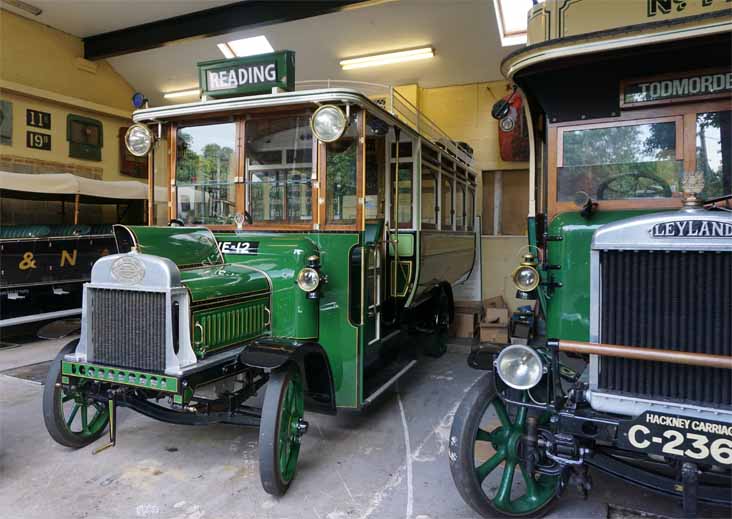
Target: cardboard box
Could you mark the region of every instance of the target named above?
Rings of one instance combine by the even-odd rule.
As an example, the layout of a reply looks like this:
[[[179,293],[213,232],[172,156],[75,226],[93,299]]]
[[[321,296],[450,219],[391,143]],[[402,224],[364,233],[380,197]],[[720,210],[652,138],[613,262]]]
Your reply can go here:
[[[483,304],[485,308],[508,308],[508,307],[501,295],[485,300]]]
[[[480,319],[483,317],[484,313],[483,301],[470,301],[458,300],[454,302],[454,307],[455,313],[472,314],[478,314]]]
[[[454,321],[452,324],[450,331],[451,336],[463,338],[476,338],[479,321],[479,313],[457,313],[456,311]]]
[[[485,310],[485,314],[483,322],[487,324],[493,324],[508,325],[509,319],[509,311],[507,308],[503,308],[487,307]]]
[[[503,325],[480,324],[480,342],[482,343],[487,342],[499,344],[508,344],[509,340],[508,333],[508,327]]]

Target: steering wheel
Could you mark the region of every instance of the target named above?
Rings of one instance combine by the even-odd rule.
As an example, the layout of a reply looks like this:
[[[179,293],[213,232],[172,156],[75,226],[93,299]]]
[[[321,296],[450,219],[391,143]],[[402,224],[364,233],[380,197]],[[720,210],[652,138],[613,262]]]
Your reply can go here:
[[[185,226],[185,224],[182,220],[178,218],[173,218],[175,219],[171,219],[169,223],[169,227],[181,227]]]
[[[670,185],[665,180],[658,176],[647,172],[638,172],[636,173],[628,173],[615,176],[603,182],[597,189],[597,196],[598,200],[610,200],[640,198],[672,198],[672,190]]]

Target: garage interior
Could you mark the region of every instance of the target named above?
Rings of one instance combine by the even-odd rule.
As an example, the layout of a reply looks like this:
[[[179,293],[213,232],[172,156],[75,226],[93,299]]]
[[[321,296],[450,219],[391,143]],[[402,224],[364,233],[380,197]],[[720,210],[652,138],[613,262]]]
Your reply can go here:
[[[0,145],[0,174],[31,176],[31,184],[50,175],[66,174],[83,194],[64,198],[0,196],[0,222],[4,225],[72,225],[82,222],[112,223],[121,216],[145,220],[144,201],[154,192],[154,225],[169,225],[166,177],[155,175],[155,189],[147,189],[148,168],[125,150],[124,135],[132,123],[133,96],[141,94],[149,108],[200,101],[197,62],[283,50],[296,51],[296,90],[332,82],[387,94],[393,89],[454,140],[473,148],[473,168],[478,171],[476,212],[480,222],[481,263],[471,299],[507,307],[507,315],[527,303],[517,298],[511,275],[526,250],[530,184],[528,160],[503,160],[500,149],[498,121],[490,115],[494,104],[514,91],[499,69],[502,60],[526,44],[525,12],[534,4],[531,0],[333,0],[312,2],[204,0],[162,1],[1,0],[0,5],[0,101],[3,115]],[[360,414],[344,412],[334,416],[310,415],[310,429],[300,454],[298,477],[286,496],[277,500],[261,490],[257,468],[257,432],[234,426],[185,427],[157,422],[124,409],[119,412],[118,447],[93,455],[94,445],[74,453],[52,442],[43,426],[41,399],[47,366],[78,328],[71,315],[35,322],[16,321],[0,329],[0,513],[4,517],[212,518],[429,519],[479,517],[459,496],[450,478],[447,460],[451,421],[463,397],[483,374],[468,367],[467,356],[480,333],[470,309],[469,331],[453,330],[446,355],[421,364],[397,383],[382,400]],[[589,499],[570,488],[561,508],[547,517],[637,517],[632,510],[640,509],[664,518],[680,515],[676,503],[597,472]],[[362,68],[347,68],[343,60],[419,48],[432,50],[430,59]],[[127,190],[103,205],[93,194],[85,201],[83,189],[106,189],[99,183],[83,187],[83,180],[126,183]],[[82,124],[86,134],[99,137],[87,146],[75,146],[72,124]]]

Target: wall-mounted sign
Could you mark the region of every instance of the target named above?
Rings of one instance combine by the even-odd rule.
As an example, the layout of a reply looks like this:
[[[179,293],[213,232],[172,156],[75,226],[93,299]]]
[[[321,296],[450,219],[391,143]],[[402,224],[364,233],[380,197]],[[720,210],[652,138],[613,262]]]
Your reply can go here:
[[[10,101],[0,100],[0,144],[12,145],[12,104]]]
[[[294,89],[295,73],[295,51],[283,51],[274,53],[257,55],[243,58],[210,61],[198,63],[200,87],[203,95],[209,97],[224,97],[270,93],[274,87],[289,91]]]
[[[40,133],[32,131],[27,131],[27,141],[26,143],[28,148],[50,151],[51,149],[51,135],[47,134]]]
[[[67,139],[69,142],[69,157],[88,160],[101,161],[101,151],[103,144],[103,130],[102,123],[98,120],[88,118],[72,114],[67,115]]]
[[[621,84],[621,106],[625,107],[639,105],[686,101],[699,98],[707,99],[711,97],[717,97],[732,94],[732,72],[704,72],[693,74],[685,74],[681,76],[650,79],[626,81]]]
[[[31,109],[26,109],[26,122],[28,126],[44,129],[51,130],[51,114],[46,112],[39,111]]]

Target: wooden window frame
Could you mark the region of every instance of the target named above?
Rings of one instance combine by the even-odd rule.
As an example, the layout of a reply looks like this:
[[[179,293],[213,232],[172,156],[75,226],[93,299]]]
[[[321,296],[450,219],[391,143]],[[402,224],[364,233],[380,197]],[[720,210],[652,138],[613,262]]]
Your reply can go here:
[[[250,224],[246,224],[243,230],[260,231],[273,231],[282,230],[289,231],[298,230],[309,231],[317,228],[317,222],[319,210],[316,186],[316,182],[320,151],[321,142],[313,136],[311,179],[311,218],[310,223],[291,223],[286,221],[276,222],[267,221],[261,222],[254,221]],[[288,111],[280,113],[263,112],[248,116],[242,117],[240,146],[241,150],[240,167],[243,190],[242,195],[242,208],[239,212],[243,213],[244,209],[248,210],[250,203],[249,194],[246,189],[248,172],[246,168],[246,127],[249,122],[261,120],[269,120],[303,115],[302,111]],[[287,186],[285,186],[285,192],[283,196],[283,210],[286,215],[287,201]]]
[[[700,113],[732,110],[731,97],[723,99],[717,99],[701,102],[680,103],[663,106],[636,108],[625,111],[618,117],[595,119],[591,121],[570,121],[548,125],[547,138],[547,203],[548,215],[550,219],[560,213],[578,210],[573,202],[558,202],[557,197],[558,168],[562,165],[562,136],[565,131],[577,129],[606,128],[617,126],[629,126],[648,123],[672,121],[676,123],[676,160],[682,160],[684,171],[696,171],[696,115]],[[666,199],[621,200],[597,201],[600,209],[610,210],[677,209],[682,206],[681,197]]]
[[[234,116],[182,120],[169,124],[169,165],[168,169],[169,181],[169,217],[171,221],[178,217],[177,182],[177,130],[182,127],[192,127],[233,123],[235,127],[235,146],[233,158],[236,164],[234,179],[235,195],[235,211],[243,214],[243,208],[240,204],[243,194],[244,184],[240,181],[241,175],[242,156],[240,128],[244,117]],[[213,231],[220,231],[233,230],[235,226],[228,224],[213,224],[204,226]]]
[[[354,223],[343,224],[327,222],[327,148],[326,143],[318,142],[317,179],[318,222],[313,228],[323,230],[354,231],[361,231],[365,229],[364,195],[365,191],[365,155],[366,151],[365,142],[365,124],[366,110],[357,108],[357,128],[356,195],[356,215]],[[355,108],[351,107],[352,113]]]

